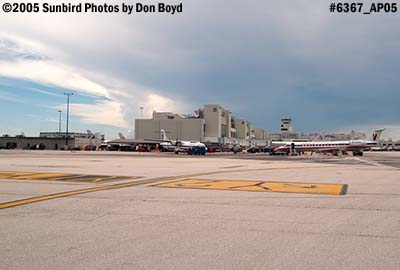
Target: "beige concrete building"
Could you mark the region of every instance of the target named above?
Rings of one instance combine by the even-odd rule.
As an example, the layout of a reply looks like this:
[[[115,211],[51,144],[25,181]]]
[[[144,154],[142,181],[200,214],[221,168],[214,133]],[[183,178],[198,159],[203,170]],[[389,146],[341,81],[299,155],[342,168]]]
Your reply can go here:
[[[196,118],[189,118],[178,114],[174,114],[170,112],[153,112],[153,119],[135,119],[135,138],[138,139],[161,140],[161,129],[165,129],[167,137],[171,140],[204,141],[204,136],[205,120]]]
[[[250,121],[243,119],[236,119],[229,110],[218,104],[208,104],[189,115],[182,115],[169,112],[154,112],[152,119],[135,119],[135,139],[161,140],[161,134],[160,130],[163,129],[167,132],[167,137],[171,140],[180,140],[199,141],[211,144],[224,144],[248,146],[251,145],[250,140],[257,140],[261,146],[261,141],[266,141],[268,135],[264,129],[256,129],[253,131]]]
[[[268,134],[266,130],[262,128],[254,128],[253,131],[254,131],[253,133],[255,140],[268,140]]]
[[[248,120],[242,119],[236,119],[235,123],[236,131],[236,138],[241,139],[248,140],[252,139],[252,128],[251,124]]]
[[[154,112],[152,119],[135,119],[135,139],[161,139],[160,129],[164,129],[167,133],[168,138],[172,140],[182,140],[199,141],[211,143],[221,143],[226,138],[230,138],[237,135],[234,126],[235,122],[234,122],[230,111],[217,104],[208,104],[196,111],[194,115],[182,115],[169,112]]]
[[[205,141],[218,142],[220,138],[231,138],[232,132],[236,132],[232,127],[232,116],[230,111],[217,104],[209,104],[204,106],[204,108],[199,110],[200,114],[199,115],[204,118],[205,122]]]

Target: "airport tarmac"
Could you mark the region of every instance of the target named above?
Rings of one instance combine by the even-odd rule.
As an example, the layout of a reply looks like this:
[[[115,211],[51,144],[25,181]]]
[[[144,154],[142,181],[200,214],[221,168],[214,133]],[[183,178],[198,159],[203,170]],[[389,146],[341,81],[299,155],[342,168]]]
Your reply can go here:
[[[370,152],[361,157],[335,157],[319,155],[294,157],[278,157],[256,154],[211,154],[201,158],[175,154],[144,153],[28,151],[0,151],[0,269],[400,269],[400,152]]]

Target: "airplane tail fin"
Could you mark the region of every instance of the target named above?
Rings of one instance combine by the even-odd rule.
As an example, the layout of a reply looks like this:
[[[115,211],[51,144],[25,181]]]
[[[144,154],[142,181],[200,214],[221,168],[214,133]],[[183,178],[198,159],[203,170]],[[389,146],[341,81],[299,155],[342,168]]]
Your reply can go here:
[[[169,140],[164,129],[162,129],[160,130],[161,134],[161,139],[166,141],[170,141]]]
[[[382,133],[385,129],[384,128],[382,129],[373,130],[375,131],[372,133],[372,140],[374,141],[378,141]]]
[[[87,130],[87,134],[89,135],[89,138],[94,138],[95,136],[96,135],[92,133],[91,130]]]
[[[311,142],[312,140],[312,142],[324,140],[325,136],[325,132],[324,132],[322,133],[321,133],[312,138]]]
[[[120,139],[126,139],[126,138],[122,133],[118,133]]]

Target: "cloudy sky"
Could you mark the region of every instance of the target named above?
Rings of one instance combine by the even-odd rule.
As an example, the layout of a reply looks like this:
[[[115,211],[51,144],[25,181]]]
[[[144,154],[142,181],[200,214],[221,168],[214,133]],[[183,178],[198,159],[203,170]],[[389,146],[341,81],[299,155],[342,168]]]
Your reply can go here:
[[[0,133],[37,135],[39,131],[56,131],[58,127],[58,110],[62,109],[65,120],[65,91],[76,94],[71,98],[71,130],[82,131],[88,129],[105,133],[109,139],[116,137],[118,132],[127,134],[134,129],[134,118],[140,116],[140,106],[144,107],[145,116],[150,116],[153,110],[189,113],[206,103],[218,103],[230,109],[236,116],[249,119],[256,126],[277,132],[281,116],[292,116],[295,130],[305,132],[349,131],[353,129],[363,131],[383,127],[387,128],[386,137],[400,138],[400,75],[400,25],[397,15],[384,14],[366,15],[329,13],[329,1],[313,0],[280,1],[260,0],[238,1],[207,0],[199,1],[189,0],[183,2],[183,13],[178,15],[160,14],[27,14],[0,14]]]

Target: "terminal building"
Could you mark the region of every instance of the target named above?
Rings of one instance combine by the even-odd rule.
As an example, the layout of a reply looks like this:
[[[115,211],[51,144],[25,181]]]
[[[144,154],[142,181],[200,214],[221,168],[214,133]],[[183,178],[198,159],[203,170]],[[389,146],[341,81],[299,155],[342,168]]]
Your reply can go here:
[[[253,131],[253,135],[255,140],[268,141],[270,139],[269,135],[265,129],[261,128],[254,128]]]
[[[135,139],[161,140],[161,129],[165,130],[167,135],[169,139],[174,140],[183,140],[200,141],[204,141],[205,133],[205,120],[198,118],[194,118],[169,112],[153,112],[153,119],[135,119]]]
[[[40,149],[45,150],[78,149],[84,150],[85,149],[94,149],[101,145],[104,140],[104,135],[97,133],[93,134],[89,130],[88,133],[77,133],[73,132],[68,134],[68,148],[66,145],[66,133],[54,132],[41,132],[39,137],[33,137],[25,136],[24,134],[15,136],[10,136],[6,134],[0,137],[0,148],[15,149]]]
[[[252,126],[250,122],[251,121],[249,121],[245,119],[236,119],[235,123],[236,131],[236,138],[243,140],[250,140],[254,139]]]
[[[135,139],[161,140],[161,129],[165,130],[168,138],[172,140],[198,141],[210,144],[231,145],[250,146],[256,143],[258,145],[266,145],[267,137],[267,132],[261,128],[253,129],[251,122],[245,119],[240,119],[233,116],[231,111],[218,104],[208,104],[189,115],[184,115],[167,112],[153,112],[153,117],[150,119],[135,119]]]

